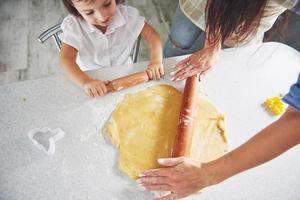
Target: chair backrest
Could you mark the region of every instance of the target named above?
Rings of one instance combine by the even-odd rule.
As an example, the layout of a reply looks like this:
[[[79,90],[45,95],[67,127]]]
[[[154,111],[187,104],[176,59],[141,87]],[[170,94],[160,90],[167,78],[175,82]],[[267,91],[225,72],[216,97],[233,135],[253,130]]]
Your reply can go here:
[[[44,43],[46,41],[50,38],[53,38],[57,47],[58,51],[60,51],[62,44],[61,39],[60,41],[59,34],[63,33],[62,32],[61,25],[61,23],[60,23],[53,26],[45,31],[37,38],[40,43]]]
[[[62,43],[60,37],[59,39],[59,35],[62,33],[61,24],[62,23],[56,24],[58,25],[53,26],[45,31],[39,36],[38,36],[37,40],[41,43],[43,43],[49,39],[49,38],[53,38],[55,43],[58,50],[59,52],[61,49]],[[140,44],[141,36],[139,36],[135,43],[135,44],[132,50],[131,55],[133,63],[136,63],[137,61]]]

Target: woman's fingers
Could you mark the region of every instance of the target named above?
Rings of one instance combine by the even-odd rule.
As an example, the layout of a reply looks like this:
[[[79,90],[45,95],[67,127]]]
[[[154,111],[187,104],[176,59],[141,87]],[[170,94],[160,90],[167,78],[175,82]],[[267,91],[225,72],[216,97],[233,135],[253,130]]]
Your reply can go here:
[[[189,78],[187,77],[190,77],[196,75],[199,73],[199,69],[195,68],[192,69],[188,72],[184,74],[183,74],[176,79],[179,81]]]
[[[182,63],[182,64],[175,67],[173,71],[173,74],[189,66],[190,65],[190,61],[189,61]],[[172,73],[171,74],[172,76]]]
[[[160,184],[158,185],[147,185],[149,186],[145,185],[143,186],[146,190],[151,191],[169,191],[171,190],[171,186],[166,184]]]
[[[195,55],[191,55],[191,56],[187,58],[189,59],[185,59],[177,64],[174,71],[171,74],[172,80],[178,81],[193,75],[195,75],[196,74],[189,72],[193,69],[196,68],[200,70],[202,68],[202,64],[196,58],[195,60]]]
[[[144,171],[141,173],[140,173],[139,177],[145,177],[150,176],[148,177],[157,176],[161,176],[161,177],[165,176],[169,176],[171,172],[170,169],[165,168],[161,168],[159,169],[152,169]]]
[[[208,182],[212,175],[208,173],[205,167],[201,168],[201,163],[192,159],[183,157],[176,158],[163,158],[158,160],[160,165],[168,166],[160,169],[154,169],[145,171],[141,174],[138,182],[147,190],[152,191],[172,191],[171,194],[165,196],[157,199],[159,200],[178,199],[185,197],[196,192],[205,187],[209,185]]]
[[[143,177],[138,179],[137,182],[141,185],[145,187],[149,186],[158,185],[170,184],[171,182],[169,178],[165,176],[158,176],[154,177]]]
[[[183,77],[190,73],[190,71],[195,67],[191,64],[182,69],[176,72],[175,73],[172,78],[172,80],[176,81],[181,80],[183,79],[180,77]]]
[[[176,194],[171,192],[171,193],[163,197],[157,198],[154,199],[156,200],[175,200],[179,199],[179,196]]]
[[[191,57],[191,56],[188,57],[180,61],[174,65],[174,68],[176,68],[184,64],[189,61],[190,61]]]
[[[210,49],[203,49],[193,54],[187,58],[177,63],[174,70],[171,74],[172,80],[178,81],[181,80],[186,79],[186,78],[203,72],[203,75],[205,75],[211,67],[215,64],[217,57],[217,53],[213,52],[212,53]]]

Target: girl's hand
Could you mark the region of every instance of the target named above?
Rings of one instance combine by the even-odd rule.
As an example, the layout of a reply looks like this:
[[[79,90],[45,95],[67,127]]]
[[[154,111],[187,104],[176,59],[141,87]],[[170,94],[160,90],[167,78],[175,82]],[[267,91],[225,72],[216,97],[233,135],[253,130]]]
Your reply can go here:
[[[143,187],[147,190],[152,191],[170,191],[171,193],[164,197],[158,198],[155,200],[171,200],[180,199],[188,196],[194,193],[198,192],[202,189],[208,186],[213,184],[212,180],[213,174],[208,169],[204,163],[201,168],[199,163],[197,163],[191,159],[183,157],[174,158],[160,159],[158,160],[160,164],[167,167],[163,168],[150,170],[142,172],[139,179],[136,181]]]
[[[164,74],[164,68],[162,63],[149,63],[147,71],[148,75],[151,80],[157,80],[161,78]]]
[[[84,83],[82,87],[87,95],[91,97],[93,97],[104,96],[107,92],[106,83],[107,85],[108,81],[104,81],[91,79],[91,80],[88,81]]]
[[[174,66],[175,70],[170,74],[171,76],[171,80],[174,81],[179,81],[198,74],[201,76],[207,75],[206,74],[212,66],[214,66],[217,60],[219,54],[219,50],[217,50],[210,48],[205,48],[204,46],[204,48],[181,61]]]

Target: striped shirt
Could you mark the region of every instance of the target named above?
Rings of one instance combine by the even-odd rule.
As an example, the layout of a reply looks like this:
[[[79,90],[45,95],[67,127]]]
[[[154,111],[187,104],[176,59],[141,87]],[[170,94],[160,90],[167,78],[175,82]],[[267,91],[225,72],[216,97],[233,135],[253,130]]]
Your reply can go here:
[[[263,41],[264,33],[272,27],[278,16],[282,13],[287,9],[289,9],[298,14],[300,14],[300,0],[269,0],[266,5],[265,12],[269,14],[261,19],[261,23],[256,34],[252,36],[244,41],[238,44],[237,45],[236,40],[226,40],[225,45],[230,47],[241,46],[248,44],[259,43]],[[181,9],[186,16],[197,26],[203,30],[205,30],[205,14],[206,0],[179,0],[179,4]],[[235,38],[233,34],[232,38]]]

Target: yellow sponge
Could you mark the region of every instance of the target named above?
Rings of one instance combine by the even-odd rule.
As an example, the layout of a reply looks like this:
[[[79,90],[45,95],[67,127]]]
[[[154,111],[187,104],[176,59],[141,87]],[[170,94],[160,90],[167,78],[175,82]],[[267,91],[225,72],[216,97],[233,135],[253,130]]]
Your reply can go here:
[[[282,100],[281,101],[281,97],[277,96],[276,97],[272,97],[267,99],[264,103],[266,107],[271,113],[275,115],[279,115],[283,113],[285,110],[284,104]]]

